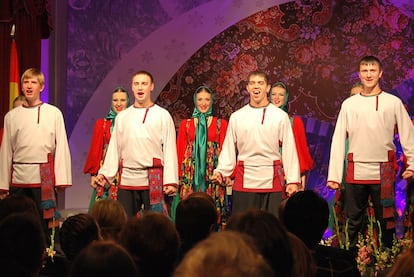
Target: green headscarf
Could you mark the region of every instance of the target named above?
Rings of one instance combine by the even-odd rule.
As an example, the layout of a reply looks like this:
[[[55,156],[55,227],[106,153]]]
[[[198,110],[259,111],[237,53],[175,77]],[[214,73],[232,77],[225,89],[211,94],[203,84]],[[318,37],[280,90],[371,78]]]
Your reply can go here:
[[[110,110],[108,114],[105,118],[109,120],[111,120],[111,124],[110,133],[112,133],[115,123],[115,119],[117,115],[117,114],[114,109],[112,103],[112,97],[111,99],[111,103]],[[127,107],[130,106],[130,100],[129,95],[126,89],[120,86],[118,87],[116,87],[112,92],[111,98],[113,94],[117,92],[124,92],[127,96]]]
[[[213,99],[211,98],[210,106],[207,112],[203,113],[198,110],[197,105],[196,99],[199,92],[204,91],[208,92],[213,97],[213,93],[211,89],[205,86],[199,86],[196,90],[193,96],[193,99],[195,107],[193,112],[192,117],[198,119],[198,123],[196,127],[196,132],[193,150],[193,157],[192,157],[195,162],[195,167],[193,181],[194,191],[206,191],[206,164],[207,142],[208,132],[207,121],[207,117],[212,116],[212,109]]]
[[[285,97],[284,102],[279,108],[280,108],[286,112],[288,112],[288,101],[289,93],[286,86],[283,82],[277,82],[272,85],[270,90],[275,87],[280,87],[284,88],[284,89],[286,93]],[[272,95],[272,91],[270,94],[270,98]]]

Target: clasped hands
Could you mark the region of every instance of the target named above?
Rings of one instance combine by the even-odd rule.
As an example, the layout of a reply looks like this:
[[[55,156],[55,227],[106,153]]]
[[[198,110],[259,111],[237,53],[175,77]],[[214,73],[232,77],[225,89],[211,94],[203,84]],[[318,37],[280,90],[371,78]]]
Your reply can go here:
[[[223,177],[221,173],[217,172],[212,176],[211,180],[215,185],[232,186],[233,184],[233,180],[229,177]]]
[[[101,174],[97,175],[91,175],[91,181],[90,183],[91,187],[95,188],[99,186],[103,187],[108,183],[106,178]]]

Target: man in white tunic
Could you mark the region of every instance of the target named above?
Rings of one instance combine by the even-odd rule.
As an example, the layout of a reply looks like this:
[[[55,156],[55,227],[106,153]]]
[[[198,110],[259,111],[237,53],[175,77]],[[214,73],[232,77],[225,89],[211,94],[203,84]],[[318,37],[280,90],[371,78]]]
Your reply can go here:
[[[129,216],[136,215],[141,209],[158,211],[168,213],[164,195],[171,196],[176,192],[178,181],[178,174],[176,144],[176,133],[174,123],[171,116],[167,110],[153,103],[150,97],[154,87],[153,76],[147,71],[137,71],[132,78],[132,89],[135,99],[134,104],[118,114],[103,166],[99,171],[96,180],[96,185],[104,186],[112,183],[118,171],[120,175],[118,185],[118,199],[123,205]]]
[[[298,158],[294,139],[288,114],[269,102],[268,95],[270,88],[267,76],[261,72],[254,72],[249,75],[246,88],[250,95],[249,103],[231,115],[226,135],[213,178],[215,182],[223,183],[232,175],[234,175],[232,214],[252,208],[268,210],[277,216],[279,207],[282,200],[282,190],[290,194],[299,190],[300,176]],[[283,147],[283,156],[281,153],[279,144]]]
[[[71,161],[64,121],[61,111],[56,107],[40,101],[40,95],[44,87],[45,79],[43,73],[37,69],[31,68],[24,72],[21,79],[22,85],[22,91],[28,103],[12,109],[4,117],[4,134],[0,152],[0,199],[5,197],[9,194],[23,194],[35,200],[38,206],[41,215],[50,228],[53,222],[53,218],[59,217],[56,212],[56,196],[55,189],[63,189],[72,186]],[[59,221],[54,220],[56,227]]]
[[[366,56],[359,62],[359,76],[363,86],[363,91],[359,94],[350,97],[344,101],[340,110],[332,140],[327,186],[335,190],[339,189],[343,174],[346,138],[349,142],[349,151],[346,158],[348,163],[345,180],[347,184],[345,194],[345,210],[349,220],[348,231],[351,249],[355,250],[359,232],[363,231],[366,226],[365,219],[369,196],[371,199],[376,219],[380,222],[384,241],[388,245],[392,240],[392,232],[385,230],[393,228],[394,189],[396,160],[395,147],[393,140],[396,129],[400,138],[402,147],[408,161],[408,167],[401,176],[406,179],[412,178],[414,174],[414,128],[407,112],[400,99],[381,90],[379,83],[383,73],[380,61],[375,56]]]

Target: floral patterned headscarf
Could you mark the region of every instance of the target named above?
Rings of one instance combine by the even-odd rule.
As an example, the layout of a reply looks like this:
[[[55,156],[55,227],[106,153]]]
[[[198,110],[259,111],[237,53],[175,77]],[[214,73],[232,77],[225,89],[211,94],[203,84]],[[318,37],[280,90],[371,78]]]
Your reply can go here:
[[[284,88],[286,96],[285,94],[285,96],[284,103],[279,107],[286,112],[288,112],[288,103],[289,93],[286,86],[283,82],[275,82],[271,87],[271,89],[275,87],[280,87]],[[271,98],[271,94],[270,92],[270,96]]]
[[[198,119],[198,123],[196,128],[196,132],[193,151],[193,159],[195,162],[195,167],[193,181],[194,187],[194,191],[199,191],[197,190],[206,191],[206,161],[208,129],[207,124],[207,117],[212,116],[212,111],[213,99],[211,99],[210,106],[207,112],[203,113],[198,110],[196,101],[197,99],[197,94],[202,91],[208,92],[212,97],[213,95],[212,90],[206,86],[199,86],[196,90],[193,96],[193,99],[195,107],[193,112],[192,117]]]
[[[111,102],[110,110],[107,116],[106,115],[106,119],[111,120],[111,125],[110,132],[112,133],[115,123],[115,121],[117,114],[115,111]],[[124,92],[127,96],[127,107],[130,106],[130,98],[128,93],[126,89],[120,86],[118,87],[117,87],[112,91],[112,95],[117,92]]]

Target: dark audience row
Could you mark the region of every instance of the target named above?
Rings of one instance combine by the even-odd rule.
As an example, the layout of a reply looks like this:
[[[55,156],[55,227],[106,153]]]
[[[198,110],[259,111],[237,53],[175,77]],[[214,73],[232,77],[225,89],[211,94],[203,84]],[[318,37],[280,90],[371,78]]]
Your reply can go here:
[[[97,201],[89,214],[81,213],[68,217],[62,224],[56,236],[57,252],[53,257],[47,256],[44,234],[36,206],[32,199],[22,196],[10,196],[0,201],[0,265],[2,276],[101,276],[143,276],[147,277],[228,276],[284,276],[288,277],[339,276],[360,276],[355,259],[355,255],[347,251],[319,244],[328,223],[329,209],[325,200],[314,192],[309,190],[296,193],[283,203],[278,218],[269,212],[261,210],[251,210],[233,215],[224,231],[217,232],[217,210],[211,197],[204,193],[193,193],[178,204],[175,223],[168,217],[163,214],[154,212],[144,212],[135,217],[127,218],[125,211],[117,200],[103,200]],[[405,276],[413,268],[400,266],[392,269],[389,276]],[[414,259],[414,250],[410,250],[401,256],[401,263],[411,263]],[[399,275],[398,270],[405,270],[404,275]]]

